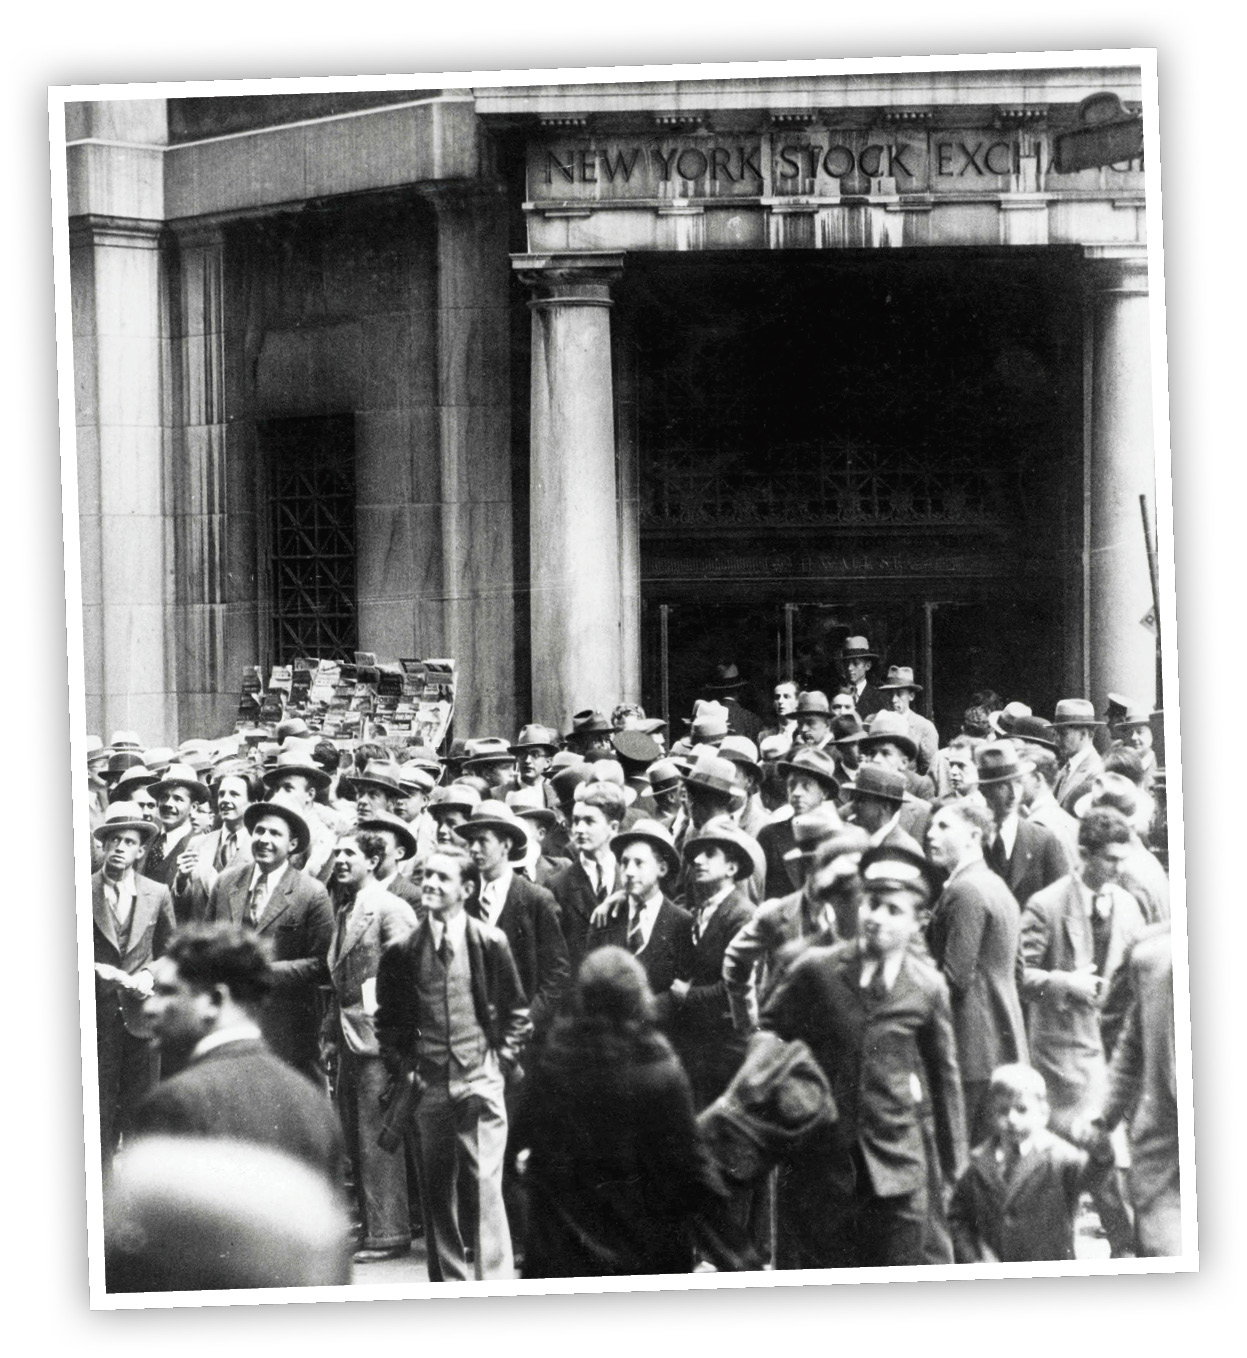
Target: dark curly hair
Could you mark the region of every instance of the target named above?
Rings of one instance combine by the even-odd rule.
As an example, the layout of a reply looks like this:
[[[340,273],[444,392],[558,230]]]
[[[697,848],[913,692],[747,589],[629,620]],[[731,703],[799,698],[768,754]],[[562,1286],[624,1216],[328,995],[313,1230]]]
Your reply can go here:
[[[177,966],[180,976],[191,985],[205,990],[219,984],[227,985],[232,998],[242,1004],[259,1004],[272,988],[272,974],[267,945],[255,933],[235,924],[197,922],[184,925],[174,932],[165,955]]]

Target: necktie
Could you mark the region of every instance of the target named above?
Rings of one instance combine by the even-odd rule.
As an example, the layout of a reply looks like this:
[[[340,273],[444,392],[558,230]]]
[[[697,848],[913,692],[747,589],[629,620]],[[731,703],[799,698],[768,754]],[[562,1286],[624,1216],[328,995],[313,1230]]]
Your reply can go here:
[[[1008,866],[1001,834],[998,831],[988,847],[985,856],[990,867],[1002,878],[1006,876]]]
[[[223,835],[218,853],[217,866],[219,870],[227,867],[232,863],[237,851],[237,834],[231,831],[228,835]]]
[[[448,930],[444,930],[439,951],[439,955],[444,965],[448,968],[454,955],[454,949],[449,936]]]
[[[640,952],[644,945],[644,938],[641,923],[641,907],[634,905],[631,910],[631,915],[627,935],[627,948],[634,955]]]
[[[877,1004],[885,1000],[888,994],[883,963],[879,962],[867,988],[871,1002]]]
[[[263,895],[266,878],[262,875],[258,876],[249,893],[248,918],[252,928],[258,928],[263,912]]]
[[[158,869],[165,859],[165,837],[163,833],[156,836],[149,850],[145,866],[150,870]]]
[[[692,928],[692,939],[694,947],[698,946],[702,931],[702,911],[699,909],[693,913]]]

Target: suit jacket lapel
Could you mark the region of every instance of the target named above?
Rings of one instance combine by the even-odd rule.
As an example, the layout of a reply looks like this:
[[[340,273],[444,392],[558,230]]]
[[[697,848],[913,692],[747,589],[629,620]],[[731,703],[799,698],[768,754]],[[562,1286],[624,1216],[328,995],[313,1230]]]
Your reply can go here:
[[[128,936],[127,956],[131,949],[141,942],[148,926],[153,920],[158,911],[160,896],[155,886],[139,876],[136,880],[137,890]]]
[[[345,919],[340,921],[340,927],[335,928],[334,939],[337,948],[330,947],[331,966],[338,966],[360,941],[374,918],[375,913],[371,899],[365,897],[362,901],[358,898],[347,912]]]
[[[227,896],[231,921],[238,925],[244,924],[246,919],[247,896],[254,865],[247,865],[246,870],[239,869],[232,883],[227,890]]]
[[[1086,917],[1077,879],[1070,879],[1063,916],[1063,922],[1068,942],[1072,951],[1073,966],[1077,968],[1093,960],[1093,952],[1089,926]]]
[[[260,932],[267,932],[287,910],[293,902],[295,884],[297,879],[295,869],[287,865],[278,884],[272,893],[260,922]]]
[[[98,874],[92,879],[92,904],[94,925],[115,950],[119,951],[119,944],[114,917],[104,897],[102,876]]]

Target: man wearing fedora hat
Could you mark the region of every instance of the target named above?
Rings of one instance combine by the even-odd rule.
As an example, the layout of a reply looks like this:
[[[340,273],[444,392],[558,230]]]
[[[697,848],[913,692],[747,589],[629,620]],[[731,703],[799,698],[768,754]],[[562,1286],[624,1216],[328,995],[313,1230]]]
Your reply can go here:
[[[692,946],[687,975],[672,982],[667,1030],[689,1075],[697,1109],[703,1109],[724,1091],[744,1057],[744,1043],[733,1022],[723,971],[725,952],[733,937],[752,917],[755,909],[744,884],[765,869],[761,849],[730,818],[720,817],[706,822],[683,844],[691,922]]]
[[[456,832],[482,799],[476,788],[461,783],[449,783],[436,788],[429,801],[428,812],[436,827],[435,841],[438,845],[457,844],[463,848],[464,842]]]
[[[763,725],[762,719],[741,700],[748,696],[749,686],[734,661],[729,660],[717,664],[715,680],[704,685],[703,692],[711,696],[727,709],[728,732],[743,736],[756,743]]]
[[[1053,723],[1058,753],[1062,763],[1053,792],[1061,808],[1073,814],[1074,804],[1089,790],[1091,782],[1104,765],[1094,746],[1094,734],[1105,724],[1096,719],[1092,703],[1086,699],[1068,698],[1057,702]]]
[[[152,988],[151,962],[164,952],[176,926],[168,888],[136,873],[142,854],[158,833],[157,826],[141,817],[134,804],[120,801],[112,803],[93,835],[102,848],[102,866],[91,878],[101,1150],[106,1172],[134,1111],[159,1078],[159,1055],[143,1020],[142,1005]]]
[[[938,732],[933,723],[912,708],[915,695],[922,691],[922,686],[915,682],[912,667],[894,665],[889,667],[886,682],[879,686],[880,693],[888,696],[893,711],[905,717],[911,735],[917,747],[915,767],[919,774],[928,774],[939,749]]]
[[[760,792],[764,775],[759,760],[759,752],[753,741],[743,736],[729,734],[719,745],[719,756],[734,764],[737,779],[745,798],[744,804],[734,818],[743,831],[756,839],[760,830],[769,823],[771,817],[762,802]]]
[[[561,929],[559,907],[550,891],[522,877],[514,868],[528,856],[529,833],[525,824],[507,804],[488,800],[476,807],[458,830],[481,876],[481,892],[467,907],[469,914],[501,930],[508,940],[528,1000],[534,1033],[541,1035],[556,1012],[571,976],[568,949]]]
[[[856,827],[844,827],[832,807],[826,803],[792,819],[794,847],[784,856],[796,889],[765,901],[730,941],[724,954],[723,975],[734,1024],[740,1034],[748,1038],[758,1027],[759,995],[765,1000],[787,963],[794,959],[793,945],[802,941],[834,941],[839,932],[831,899],[839,875],[833,872],[815,873],[815,865],[825,869],[838,860],[839,867],[855,870],[857,857],[869,845],[865,833]],[[834,844],[836,849],[824,856],[823,847]]]
[[[463,773],[481,779],[487,787],[489,799],[501,801],[505,799],[505,792],[515,785],[516,759],[509,742],[500,737],[484,737],[467,741],[467,756],[463,762]]]
[[[983,860],[983,841],[995,829],[989,810],[964,799],[937,809],[928,833],[930,861],[949,875],[933,909],[926,933],[931,956],[949,983],[970,1144],[977,1145],[988,1133],[988,1095],[992,1072],[1000,1065],[1026,1061],[1026,1038],[1016,979],[1021,914],[1013,894]]]
[[[799,693],[794,713],[796,729],[793,747],[800,747],[822,749],[827,747],[831,738],[830,725],[832,718],[830,704],[825,693],[819,690],[810,690]]]
[[[1125,709],[1112,725],[1112,733],[1117,744],[1136,753],[1140,759],[1144,773],[1144,789],[1149,789],[1155,778],[1156,764],[1150,712],[1133,701],[1126,701],[1123,705]]]
[[[826,804],[834,806],[839,788],[836,764],[830,753],[821,749],[798,746],[787,759],[778,761],[776,771],[784,780],[787,816],[778,815],[759,831],[757,841],[766,865],[764,899],[783,897],[792,889],[785,857],[794,847],[793,819]]]
[[[511,790],[507,793],[506,804],[524,823],[529,830],[530,844],[528,855],[519,870],[541,886],[548,888],[549,880],[571,861],[568,857],[554,853],[546,841],[559,821],[556,812],[546,805],[543,793],[535,786]]]
[[[376,836],[382,851],[380,860],[369,870],[375,883],[401,899],[418,915],[421,909],[421,898],[418,884],[402,872],[402,868],[416,857],[418,850],[417,839],[411,828],[401,816],[384,811],[360,817],[356,829]],[[331,897],[333,880],[331,876]]]
[[[855,740],[862,763],[872,763],[900,772],[906,779],[906,804],[902,807],[900,825],[920,844],[924,843],[926,830],[931,818],[931,803],[935,795],[934,785],[928,777],[916,773],[912,766],[917,754],[917,745],[909,734],[907,721],[898,714],[888,711],[878,711],[871,719],[865,733]]]
[[[904,848],[921,856],[924,848],[901,826],[901,816],[905,801],[905,777],[896,770],[872,763],[864,765],[858,770],[852,793],[852,799],[846,818],[867,832],[871,845],[890,845]]]
[[[264,784],[270,796],[279,793],[288,799],[301,815],[307,828],[307,835],[297,856],[299,867],[311,877],[326,882],[332,869],[332,854],[337,838],[313,809],[318,792],[323,794],[329,787],[333,778],[313,759],[309,748],[302,746],[279,751],[274,764],[263,775]]]
[[[249,927],[271,945],[273,987],[262,1014],[262,1033],[275,1054],[323,1086],[319,1049],[318,987],[328,982],[327,954],[334,921],[325,885],[293,865],[291,858],[308,850],[310,835],[308,819],[279,791],[271,801],[250,804],[243,817],[251,838],[252,860],[221,872],[209,895],[207,920]]]
[[[1052,793],[1059,769],[1055,750],[1032,743],[1024,743],[1015,738],[1013,742],[1022,757],[1021,802],[1019,813],[1027,821],[1054,832],[1060,839],[1065,849],[1068,862],[1073,863],[1077,855],[1077,819],[1061,808]]]
[[[406,1158],[404,1147],[388,1153],[377,1144],[383,1113],[381,1098],[388,1080],[375,1029],[376,979],[383,950],[411,934],[418,920],[414,909],[377,879],[376,871],[390,852],[380,832],[361,826],[338,837],[330,888],[336,905],[334,924],[326,956],[334,1000],[336,1067],[334,1094],[354,1172],[353,1177],[361,1227],[356,1263],[366,1263],[407,1254],[411,1239]]]
[[[1036,891],[1060,879],[1073,869],[1073,864],[1060,837],[1056,832],[1020,815],[1023,776],[1034,766],[1021,759],[1011,741],[986,742],[975,752],[979,790],[992,815],[993,825],[982,847],[987,865],[1003,879],[1019,905],[1023,907]]]
[[[654,808],[652,818],[670,831],[681,808],[683,796],[683,777],[679,766],[673,759],[663,758],[650,765],[647,770],[651,801]]]
[[[847,679],[847,685],[851,691],[858,714],[865,720],[886,707],[886,700],[876,687],[869,682],[868,676],[879,656],[870,647],[868,640],[863,636],[848,636],[836,657]]]
[[[250,835],[242,821],[247,807],[262,798],[263,786],[258,775],[248,765],[225,765],[215,783],[214,794],[219,827],[191,842],[178,860],[176,873],[170,885],[179,922],[204,919],[206,913],[208,897],[220,872],[231,866],[250,861]]]
[[[888,845],[866,849],[858,866],[864,889],[857,936],[841,943],[807,948],[788,970],[761,1011],[760,1026],[787,1040],[804,1039],[827,1076],[840,1117],[781,1165],[778,1191],[779,1267],[853,1267],[921,1264],[928,1223],[928,1154],[924,1129],[924,1089],[934,1118],[935,1150],[945,1183],[955,1183],[967,1161],[964,1109],[947,982],[912,947],[935,891],[934,871],[924,858]]]
[[[641,818],[632,827],[613,836],[609,845],[619,865],[619,890],[594,911],[586,942],[586,953],[607,945],[625,948],[642,963],[650,989],[657,1000],[660,1019],[667,1016],[671,986],[676,979],[690,974],[692,946],[691,915],[668,897],[667,890],[678,879],[682,861],[668,829],[658,822]]]
[[[549,781],[551,762],[560,749],[559,733],[553,729],[539,724],[529,724],[521,729],[509,751],[515,760],[515,770],[504,789],[504,794],[522,788],[536,789],[540,794],[544,804],[552,809],[557,806],[557,799]]]
[[[610,740],[614,727],[602,712],[592,709],[585,709],[573,714],[571,731],[564,736],[564,742],[567,749],[584,757],[600,754],[609,757],[611,751]]]
[[[195,802],[209,800],[209,791],[190,767],[184,764],[168,764],[162,778],[149,789],[158,804],[160,828],[145,857],[141,870],[143,875],[167,887],[171,885],[178,871],[178,861],[183,851],[189,848],[194,834],[190,813]]]

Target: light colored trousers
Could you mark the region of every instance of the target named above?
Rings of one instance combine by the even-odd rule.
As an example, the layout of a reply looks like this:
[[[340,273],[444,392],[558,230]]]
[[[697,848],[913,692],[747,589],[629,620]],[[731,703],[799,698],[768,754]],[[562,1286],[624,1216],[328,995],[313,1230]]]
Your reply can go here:
[[[507,1279],[514,1276],[512,1242],[501,1188],[508,1126],[504,1099],[505,1081],[492,1051],[481,1065],[468,1073],[444,1072],[429,1081],[415,1111],[420,1195],[425,1223],[430,1281]],[[460,1221],[461,1197],[475,1204],[472,1221]],[[475,1184],[475,1193],[459,1194],[461,1175]],[[465,1243],[473,1248],[473,1264],[466,1262]]]

